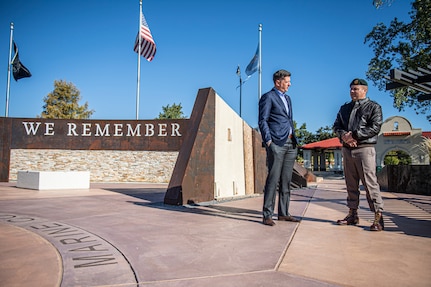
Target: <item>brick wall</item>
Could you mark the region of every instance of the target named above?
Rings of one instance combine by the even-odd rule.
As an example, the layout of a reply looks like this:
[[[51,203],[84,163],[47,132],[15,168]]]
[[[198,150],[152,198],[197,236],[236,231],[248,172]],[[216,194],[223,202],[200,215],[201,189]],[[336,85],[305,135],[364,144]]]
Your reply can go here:
[[[66,150],[44,149],[11,149],[9,181],[17,181],[17,172],[21,170],[42,171],[90,171],[90,182],[137,182],[168,183],[171,177],[177,158],[179,152],[139,151],[123,151],[101,150]]]

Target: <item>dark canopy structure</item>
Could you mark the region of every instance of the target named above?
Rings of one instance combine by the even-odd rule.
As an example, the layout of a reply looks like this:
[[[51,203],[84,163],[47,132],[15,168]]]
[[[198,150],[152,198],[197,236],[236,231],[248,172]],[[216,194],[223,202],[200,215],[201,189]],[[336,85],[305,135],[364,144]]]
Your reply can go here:
[[[408,87],[416,90],[423,93],[417,97],[419,101],[431,100],[431,65],[428,65],[426,69],[424,68],[419,68],[415,70],[402,71],[397,69],[392,69],[390,72],[390,76],[385,78],[391,81],[386,84],[386,90],[391,90],[404,87]]]

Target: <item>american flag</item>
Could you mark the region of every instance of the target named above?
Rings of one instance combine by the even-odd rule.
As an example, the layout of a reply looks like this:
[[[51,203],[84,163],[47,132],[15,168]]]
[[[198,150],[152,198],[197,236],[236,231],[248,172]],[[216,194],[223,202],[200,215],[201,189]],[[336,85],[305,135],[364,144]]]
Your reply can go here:
[[[152,36],[148,25],[142,12],[141,13],[141,18],[140,33],[137,35],[134,47],[134,51],[138,53],[139,53],[139,39],[141,39],[140,52],[140,54],[150,62],[152,61],[156,53],[156,46]]]

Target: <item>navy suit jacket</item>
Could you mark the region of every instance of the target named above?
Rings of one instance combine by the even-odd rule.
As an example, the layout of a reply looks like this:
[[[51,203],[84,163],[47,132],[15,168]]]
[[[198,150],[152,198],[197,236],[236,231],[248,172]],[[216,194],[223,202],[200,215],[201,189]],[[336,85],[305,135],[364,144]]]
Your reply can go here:
[[[293,124],[293,119],[292,106],[290,97],[286,95],[287,104],[288,104],[289,111],[288,113],[283,102],[274,87],[272,90],[264,94],[259,101],[259,122],[258,122],[263,142],[266,143],[271,140],[279,146],[283,146],[287,141],[290,131],[292,131],[292,142],[295,147],[297,144],[297,140],[295,136]]]

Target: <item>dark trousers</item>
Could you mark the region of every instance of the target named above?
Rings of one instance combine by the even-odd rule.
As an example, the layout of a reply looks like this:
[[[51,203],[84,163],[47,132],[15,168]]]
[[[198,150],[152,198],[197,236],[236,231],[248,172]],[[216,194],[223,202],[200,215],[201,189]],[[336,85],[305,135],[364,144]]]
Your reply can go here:
[[[268,147],[266,147],[267,155],[267,161],[268,173],[265,185],[264,193],[263,212],[263,218],[271,218],[273,215],[276,196],[278,188],[279,197],[278,210],[278,216],[289,216],[290,192],[290,185],[292,177],[293,168],[297,153],[297,149],[293,147],[292,143],[290,140],[282,147],[273,143]]]

